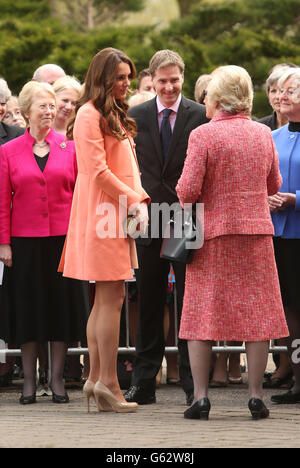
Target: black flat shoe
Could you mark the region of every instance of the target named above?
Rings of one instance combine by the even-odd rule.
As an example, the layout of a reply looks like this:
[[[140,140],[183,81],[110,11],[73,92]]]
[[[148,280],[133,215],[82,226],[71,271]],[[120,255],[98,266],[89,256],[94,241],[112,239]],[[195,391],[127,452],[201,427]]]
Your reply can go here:
[[[209,420],[209,414],[211,407],[211,406],[210,402],[208,398],[202,398],[194,403],[193,405],[184,412],[184,418],[191,419]]]
[[[36,403],[36,394],[31,395],[26,397],[22,394],[19,400],[20,404],[25,405],[33,404]]]
[[[268,418],[270,413],[268,409],[266,407],[262,400],[255,398],[253,398],[249,400],[248,407],[251,413],[253,419],[256,420]]]
[[[291,404],[300,403],[300,392],[294,393],[291,390],[286,393],[277,395],[273,395],[271,398],[271,401],[278,404]]]

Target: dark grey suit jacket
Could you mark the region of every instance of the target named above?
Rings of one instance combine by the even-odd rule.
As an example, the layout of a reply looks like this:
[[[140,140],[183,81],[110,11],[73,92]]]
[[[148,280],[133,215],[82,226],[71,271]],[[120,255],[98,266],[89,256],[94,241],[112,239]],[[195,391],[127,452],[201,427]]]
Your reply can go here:
[[[25,133],[25,129],[20,127],[8,125],[1,122],[0,123],[0,145],[2,145],[11,140]]]
[[[163,159],[158,122],[157,106],[155,98],[140,105],[132,107],[129,111],[129,115],[134,118],[137,124],[138,133],[135,139],[137,156],[141,172],[142,182],[143,187],[151,198],[151,203],[161,203],[165,202],[171,204],[178,201],[177,195],[175,189],[179,178],[182,172],[186,154],[189,136],[192,130],[202,124],[208,122],[206,115],[205,106],[197,103],[182,96],[170,145],[165,161]],[[147,245],[145,238],[142,243]]]
[[[277,128],[277,123],[276,114],[274,111],[272,114],[267,116],[260,119],[258,119],[258,122],[262,123],[266,125],[272,130],[276,130]]]

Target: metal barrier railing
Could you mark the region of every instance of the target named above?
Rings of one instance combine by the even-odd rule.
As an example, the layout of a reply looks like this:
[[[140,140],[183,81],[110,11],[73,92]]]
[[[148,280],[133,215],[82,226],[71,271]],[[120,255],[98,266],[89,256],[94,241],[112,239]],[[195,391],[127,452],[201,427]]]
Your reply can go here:
[[[136,281],[134,280],[136,279],[125,281],[125,289],[126,293],[124,305],[125,307],[126,335],[126,347],[119,347],[119,354],[135,353],[135,348],[130,346],[129,322],[130,318],[129,303],[129,284]],[[174,286],[173,290],[174,296],[174,323],[175,321],[174,330],[175,342],[174,346],[168,346],[164,349],[166,354],[174,354],[178,352],[178,322],[177,299],[176,285],[174,281]],[[227,346],[225,341],[223,346],[213,346],[212,349],[213,353],[238,353],[245,354],[246,350],[245,346]],[[6,363],[6,357],[13,356],[21,356],[21,349],[10,349],[0,346],[0,363]],[[287,347],[283,346],[275,346],[274,341],[270,341],[269,353],[287,353]],[[67,354],[70,355],[88,355],[88,348],[77,347],[79,348],[69,348]],[[49,363],[50,361],[50,348],[48,343],[48,350]],[[0,344],[1,346],[1,339]]]
[[[212,346],[212,353],[239,353],[243,354],[246,353],[246,348],[243,346]],[[5,348],[0,350],[0,362],[4,363],[6,357],[15,356],[21,356],[21,349],[9,349]],[[88,348],[83,348],[79,347],[77,348],[69,348],[67,354],[70,355],[88,355]],[[283,346],[270,346],[269,351],[270,354],[279,353],[287,353],[287,347]],[[120,347],[119,350],[119,354],[123,354],[130,353],[135,354],[135,347]],[[165,354],[174,354],[178,352],[178,347],[165,347]]]

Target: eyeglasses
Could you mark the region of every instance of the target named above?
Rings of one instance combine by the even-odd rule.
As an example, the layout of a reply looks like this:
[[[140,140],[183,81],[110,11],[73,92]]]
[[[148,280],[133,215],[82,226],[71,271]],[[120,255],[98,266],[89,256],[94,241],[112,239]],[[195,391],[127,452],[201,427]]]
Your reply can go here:
[[[290,97],[294,96],[297,92],[297,89],[296,88],[292,89],[294,88],[290,88],[286,89],[282,88],[280,90],[280,95],[282,96],[286,95]]]

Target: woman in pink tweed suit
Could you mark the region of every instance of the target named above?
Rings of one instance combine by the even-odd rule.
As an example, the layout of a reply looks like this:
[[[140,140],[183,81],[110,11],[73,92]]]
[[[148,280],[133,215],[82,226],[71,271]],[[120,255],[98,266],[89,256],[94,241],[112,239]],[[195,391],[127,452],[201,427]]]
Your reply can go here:
[[[195,252],[193,261],[187,268],[186,286],[179,338],[188,339],[190,359],[194,382],[194,404],[185,413],[186,418],[207,419],[210,408],[207,393],[212,341],[246,341],[249,376],[250,410],[253,418],[268,417],[269,412],[262,401],[262,383],[268,356],[269,340],[289,335],[282,304],[272,242],[273,228],[268,205],[268,196],[277,192],[282,182],[278,164],[278,156],[268,127],[250,120],[253,96],[251,79],[246,70],[235,66],[225,66],[216,70],[208,87],[206,101],[207,115],[212,121],[195,129],[190,136],[187,155],[183,172],[177,186],[177,192],[181,203],[204,203],[204,247]]]

